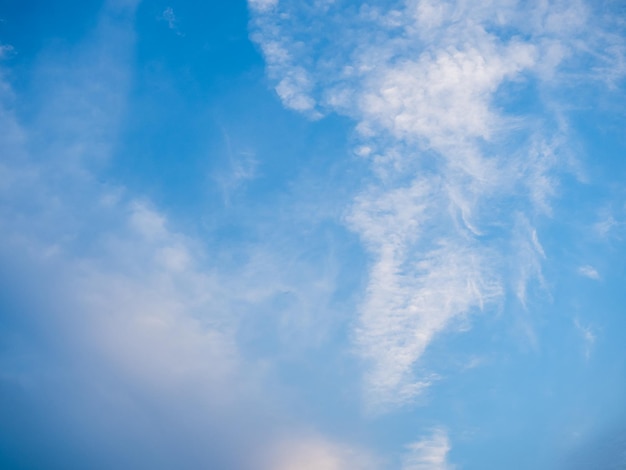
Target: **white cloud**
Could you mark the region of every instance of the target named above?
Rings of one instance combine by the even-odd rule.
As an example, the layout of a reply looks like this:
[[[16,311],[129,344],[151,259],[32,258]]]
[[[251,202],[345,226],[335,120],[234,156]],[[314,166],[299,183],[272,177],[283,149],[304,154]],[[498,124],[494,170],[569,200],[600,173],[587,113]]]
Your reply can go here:
[[[526,306],[528,286],[532,280],[536,280],[541,284],[543,283],[542,266],[542,262],[545,257],[545,253],[538,239],[537,232],[530,224],[528,220],[525,216],[518,214],[515,228],[512,248],[518,256],[513,258],[512,262],[516,263],[515,270],[516,270],[515,287],[515,293],[522,305]]]
[[[598,236],[602,238],[606,238],[609,233],[616,227],[620,224],[611,216],[607,216],[606,219],[600,221],[593,225],[594,230],[598,235]]]
[[[448,462],[448,454],[451,449],[451,445],[447,433],[442,429],[435,429],[430,436],[409,445],[407,454],[403,461],[402,470],[451,470],[456,468]]]
[[[162,16],[163,20],[164,20],[168,23],[168,27],[171,29],[176,29],[177,27],[177,21],[176,16],[172,7],[168,7],[163,11]]]
[[[248,0],[248,5],[249,3],[250,7],[258,11],[263,11],[268,10],[274,7],[278,4],[278,0]]]
[[[585,266],[580,266],[578,269],[578,273],[583,276],[593,280],[600,280],[600,276],[597,270],[593,267],[589,265],[583,265]]]
[[[623,215],[626,211],[626,206],[619,208],[609,207],[605,207],[598,211],[599,215],[598,220],[593,224],[592,229],[595,236],[604,241],[619,240],[623,238],[624,227],[626,227],[626,220]],[[619,204],[623,204],[623,197],[619,197],[616,202],[619,201]]]
[[[551,214],[551,201],[558,189],[557,172],[568,166],[567,127],[553,102],[542,103],[541,112],[519,115],[500,103],[502,90],[515,86],[531,93],[533,87],[549,90],[572,85],[572,65],[584,60],[605,65],[603,47],[610,43],[617,58],[623,45],[599,27],[590,7],[581,1],[481,2],[409,0],[344,9],[338,4],[321,7],[278,4],[272,10],[254,11],[252,36],[264,52],[268,71],[285,105],[309,115],[336,112],[353,118],[358,135],[355,153],[370,160],[377,180],[361,191],[346,216],[347,224],[360,236],[371,257],[370,274],[354,336],[360,352],[370,366],[364,383],[369,405],[404,404],[431,382],[428,376],[415,377],[413,371],[429,345],[455,318],[498,306],[507,290],[513,290],[524,305],[532,282],[543,284],[541,265],[546,257],[534,225],[538,216]],[[574,80],[596,80],[592,73]],[[612,72],[622,74],[618,61]]]
[[[310,81],[305,71],[301,68],[294,68],[289,75],[282,79],[280,81],[276,87],[276,91],[285,104],[289,107],[297,111],[309,111],[313,109],[315,105],[315,101],[311,98],[307,92],[310,87]]]
[[[398,66],[386,67],[366,85],[361,107],[365,121],[369,127],[381,127],[401,139],[427,139],[428,145],[444,153],[453,145],[467,145],[467,139],[476,138],[489,139],[493,131],[498,125],[497,117],[490,106],[490,96],[506,78],[514,75],[534,64],[535,49],[532,45],[515,43],[498,48],[486,34],[484,38],[480,38],[475,46],[469,43],[462,48],[450,48],[425,52],[416,60],[402,60]]]
[[[179,28],[179,22],[177,17],[172,7],[166,7],[162,13],[160,19],[167,23],[169,29],[173,31],[179,36],[183,36],[183,34]]]

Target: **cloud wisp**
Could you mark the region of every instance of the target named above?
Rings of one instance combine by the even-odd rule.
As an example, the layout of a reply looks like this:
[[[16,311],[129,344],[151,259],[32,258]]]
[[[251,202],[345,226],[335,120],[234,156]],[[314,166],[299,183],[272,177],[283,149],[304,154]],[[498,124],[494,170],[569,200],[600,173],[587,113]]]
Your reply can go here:
[[[433,431],[431,435],[413,443],[408,446],[408,452],[403,462],[402,470],[453,470],[455,467],[448,462],[448,454],[451,449],[451,445],[446,431],[438,428]]]
[[[597,281],[601,279],[600,275],[596,269],[592,266],[588,265],[584,265],[579,267],[577,271],[580,275],[590,279],[595,280]]]
[[[285,106],[315,119],[332,112],[346,115],[355,121],[355,153],[370,162],[372,176],[346,213],[345,224],[359,235],[371,258],[368,281],[354,334],[355,345],[368,364],[364,389],[368,407],[381,408],[409,403],[431,382],[427,375],[416,376],[415,370],[432,340],[470,313],[498,309],[512,291],[525,306],[530,286],[543,284],[541,270],[545,255],[535,226],[538,219],[551,215],[551,200],[558,192],[558,174],[571,166],[573,153],[567,144],[567,124],[558,100],[545,100],[543,91],[565,88],[568,81],[599,83],[597,71],[604,67],[611,77],[623,76],[624,47],[618,38],[599,28],[592,7],[582,2],[489,2],[478,5],[459,1],[410,0],[359,5],[340,1],[317,1],[305,7],[287,2],[251,2],[253,37],[265,56],[268,74]],[[572,76],[571,65],[580,60],[591,60],[597,68],[586,76]],[[520,95],[531,108],[510,97]],[[608,68],[609,55],[615,67]]]

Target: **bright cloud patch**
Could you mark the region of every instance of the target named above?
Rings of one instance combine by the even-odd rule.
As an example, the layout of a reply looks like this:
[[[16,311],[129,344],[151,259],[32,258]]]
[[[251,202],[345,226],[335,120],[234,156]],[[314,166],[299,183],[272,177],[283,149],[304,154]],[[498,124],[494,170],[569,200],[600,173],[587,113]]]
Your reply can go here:
[[[587,265],[578,268],[578,273],[583,276],[594,280],[599,280],[600,276],[596,269],[591,266]]]

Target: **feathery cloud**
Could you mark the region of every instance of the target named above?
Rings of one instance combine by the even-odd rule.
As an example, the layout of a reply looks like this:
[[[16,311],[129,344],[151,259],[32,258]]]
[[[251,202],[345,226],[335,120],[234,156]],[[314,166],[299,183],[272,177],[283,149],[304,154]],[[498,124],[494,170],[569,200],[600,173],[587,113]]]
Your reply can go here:
[[[545,257],[534,222],[551,211],[551,200],[558,191],[558,173],[566,169],[570,158],[566,141],[567,129],[558,108],[535,94],[541,113],[523,112],[501,101],[500,90],[515,87],[531,97],[535,89],[560,87],[571,79],[570,64],[590,59],[599,67],[606,67],[606,54],[624,58],[624,44],[600,28],[591,8],[581,1],[471,3],[456,1],[407,0],[355,6],[340,2],[316,2],[306,7],[278,2],[270,9],[254,8],[252,39],[262,48],[268,72],[284,105],[315,119],[333,112],[353,118],[357,135],[356,154],[370,161],[374,179],[357,195],[345,218],[348,226],[360,236],[371,257],[369,278],[353,337],[361,355],[370,365],[364,381],[367,401],[373,407],[407,403],[431,382],[426,378],[415,377],[413,370],[429,345],[455,318],[497,307],[510,289],[525,304],[531,283],[543,284],[541,265]],[[592,73],[575,80],[595,82],[598,78]],[[612,72],[623,77],[623,70],[617,66]],[[610,52],[601,46],[611,44]]]
[[[580,266],[578,269],[578,273],[583,276],[593,280],[600,280],[600,276],[597,270],[593,267],[589,265],[583,265],[585,266]]]
[[[448,462],[448,454],[451,449],[451,445],[447,433],[442,429],[438,428],[433,431],[432,434],[419,441],[413,443],[408,446],[408,453],[403,462],[402,470],[451,470],[456,468]]]

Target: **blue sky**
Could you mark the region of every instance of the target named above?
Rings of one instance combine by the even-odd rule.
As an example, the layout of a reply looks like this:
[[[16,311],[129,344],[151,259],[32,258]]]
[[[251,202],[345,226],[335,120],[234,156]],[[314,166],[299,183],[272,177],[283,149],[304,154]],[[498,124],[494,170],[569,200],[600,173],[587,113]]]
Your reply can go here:
[[[328,470],[617,469],[626,467],[626,157],[626,11],[619,1],[503,0],[477,3],[458,0],[351,0],[194,2],[137,0],[20,2],[0,1],[0,462],[1,468],[202,468],[234,470]]]

